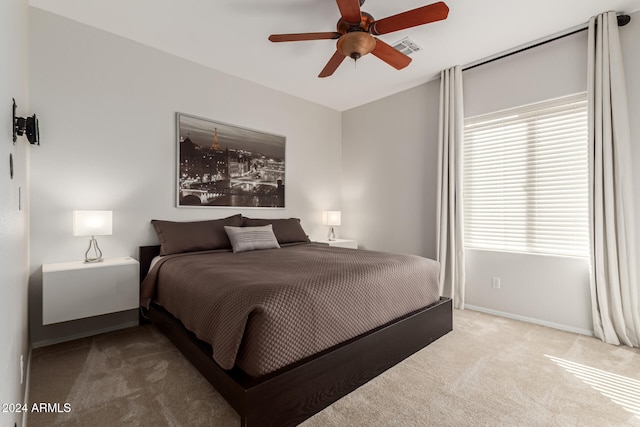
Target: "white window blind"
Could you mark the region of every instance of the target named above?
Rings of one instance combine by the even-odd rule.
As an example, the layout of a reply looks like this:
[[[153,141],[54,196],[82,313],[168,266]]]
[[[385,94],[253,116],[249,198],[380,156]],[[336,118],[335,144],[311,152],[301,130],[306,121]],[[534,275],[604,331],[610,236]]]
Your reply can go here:
[[[587,97],[583,94],[466,119],[464,139],[464,188],[465,248],[586,257],[589,255],[588,236],[588,190]]]

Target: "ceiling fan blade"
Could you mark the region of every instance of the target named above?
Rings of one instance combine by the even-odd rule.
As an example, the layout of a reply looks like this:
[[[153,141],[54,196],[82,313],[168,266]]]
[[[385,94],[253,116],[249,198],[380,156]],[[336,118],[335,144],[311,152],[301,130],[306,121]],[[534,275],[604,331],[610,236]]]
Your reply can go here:
[[[273,42],[279,42],[302,41],[314,40],[333,39],[337,39],[342,35],[337,32],[314,32],[312,33],[283,34],[274,34],[269,36],[269,40]]]
[[[346,57],[338,51],[336,51],[329,61],[318,76],[318,77],[322,78],[327,77],[332,75],[340,65]]]
[[[432,4],[411,10],[375,21],[370,25],[369,32],[374,35],[381,35],[433,22],[446,19],[448,15],[449,8],[443,1]]]
[[[336,0],[339,9],[342,17],[344,20],[351,24],[358,25],[362,19],[359,0]]]
[[[376,39],[376,46],[371,53],[383,61],[395,68],[399,70],[404,68],[409,65],[412,59],[406,55],[400,52],[391,46],[379,39]]]

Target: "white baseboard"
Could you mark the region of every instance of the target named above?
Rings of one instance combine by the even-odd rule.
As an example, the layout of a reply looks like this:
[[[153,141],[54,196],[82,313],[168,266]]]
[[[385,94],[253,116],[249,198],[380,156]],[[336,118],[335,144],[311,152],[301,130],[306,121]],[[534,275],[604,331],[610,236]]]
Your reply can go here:
[[[28,356],[27,360],[26,373],[24,377],[24,383],[25,381],[24,389],[24,393],[23,402],[25,407],[29,408],[29,401],[30,379],[31,365],[32,355],[32,351],[33,347],[29,346]],[[27,427],[28,423],[27,419],[29,411],[24,411],[22,419],[22,427]]]
[[[536,324],[549,327],[556,329],[588,336],[593,336],[593,331],[550,322],[542,320],[514,314],[495,310],[482,307],[465,304],[465,309],[481,312],[498,316],[512,319]]]

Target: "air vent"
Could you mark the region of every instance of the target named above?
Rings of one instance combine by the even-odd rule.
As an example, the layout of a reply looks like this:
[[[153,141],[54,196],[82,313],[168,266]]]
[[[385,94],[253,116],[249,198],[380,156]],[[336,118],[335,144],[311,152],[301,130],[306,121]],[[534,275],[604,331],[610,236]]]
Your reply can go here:
[[[416,44],[413,40],[408,37],[405,37],[392,45],[395,49],[401,52],[406,55],[410,55],[414,52],[422,50],[422,48]]]

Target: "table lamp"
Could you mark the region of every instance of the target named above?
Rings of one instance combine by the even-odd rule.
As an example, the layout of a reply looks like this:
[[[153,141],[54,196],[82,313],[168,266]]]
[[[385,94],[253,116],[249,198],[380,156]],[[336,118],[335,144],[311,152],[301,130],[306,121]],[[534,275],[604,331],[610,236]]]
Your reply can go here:
[[[330,241],[336,240],[336,236],[334,226],[341,226],[341,211],[324,211],[323,216],[322,223],[329,226],[328,239]]]
[[[103,260],[102,253],[94,236],[112,235],[112,211],[91,211],[77,210],[73,212],[73,236],[91,236],[89,247],[85,253],[84,263],[88,263],[99,262]]]

